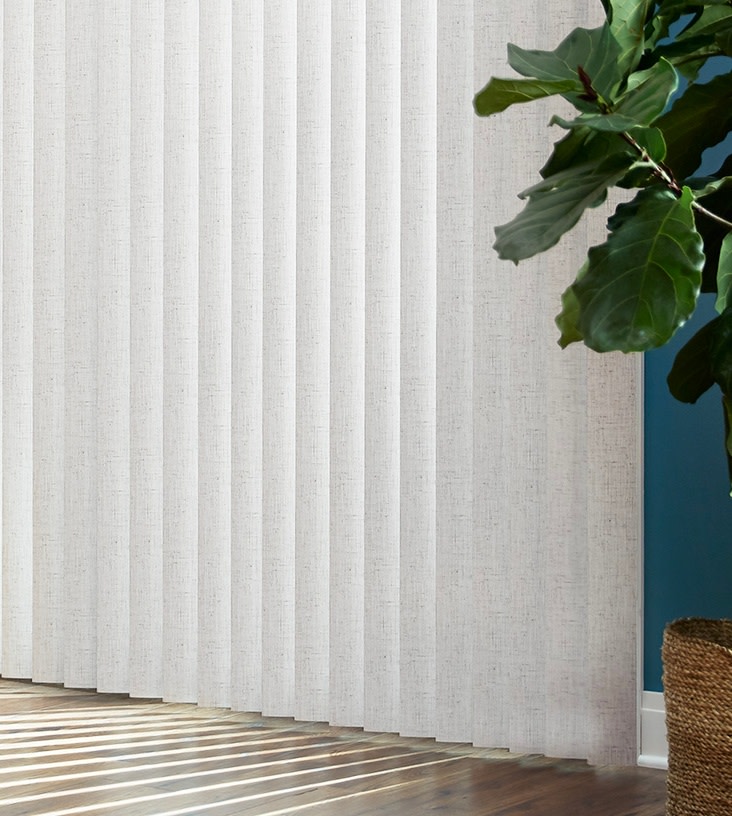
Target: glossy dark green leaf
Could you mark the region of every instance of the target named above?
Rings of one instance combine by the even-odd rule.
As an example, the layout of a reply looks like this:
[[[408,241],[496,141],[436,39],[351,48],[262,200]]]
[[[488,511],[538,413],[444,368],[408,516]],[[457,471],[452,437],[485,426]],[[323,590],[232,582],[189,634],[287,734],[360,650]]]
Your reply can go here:
[[[644,42],[644,28],[650,9],[654,5],[653,0],[615,0],[610,21],[610,31],[620,48],[620,53],[618,57],[618,68],[623,76],[634,69],[643,50]]]
[[[622,153],[612,155],[600,163],[593,162],[573,167],[552,175],[522,193],[519,197],[528,199],[528,203],[520,214],[510,222],[495,229],[496,239],[494,246],[500,257],[516,262],[531,257],[555,245],[564,233],[573,227],[587,208],[594,206],[604,197],[608,188],[625,175],[633,160],[631,156]]]
[[[657,164],[664,161],[666,150],[665,143],[662,133],[657,128],[649,127],[637,127],[628,132],[629,134],[640,148],[645,151],[647,157]],[[645,159],[637,161],[626,175],[616,185],[623,188],[644,187],[654,182],[654,176],[655,166],[649,161]]]
[[[656,4],[653,16],[648,21],[645,32],[646,48],[652,49],[656,47],[659,42],[669,37],[672,26],[681,18],[690,14],[696,17],[705,6],[724,5],[727,0],[683,0],[662,0]]]
[[[678,88],[678,75],[673,66],[666,59],[660,59],[652,69],[633,75],[629,78],[628,87],[625,93],[614,108],[613,113],[633,120],[636,125],[650,125],[664,112],[671,97]]]
[[[675,38],[677,42],[682,42],[688,39],[701,37],[709,35],[713,37],[722,32],[732,28],[732,8],[726,5],[716,4],[707,7],[684,31]]]
[[[729,307],[732,306],[732,233],[728,232],[724,237],[721,245],[718,262],[717,281],[717,297],[715,305],[716,310],[721,314]]]
[[[709,176],[707,177],[693,177],[687,180],[687,185],[693,190],[696,199],[702,199],[715,193],[725,188],[729,191],[732,186],[732,176],[726,176],[719,178]]]
[[[663,132],[667,148],[666,162],[672,169],[677,179],[682,180],[691,175],[698,169],[704,150],[715,145],[724,139],[732,124],[732,72],[714,78],[708,84],[692,84],[670,110],[657,120],[656,124]]]
[[[688,39],[682,42],[673,41],[658,47],[655,51],[656,57],[665,59],[672,64],[681,75],[691,82],[696,81],[701,68],[710,57],[717,56],[724,53],[714,36],[707,35]]]
[[[725,447],[728,471],[728,478],[732,487],[732,400],[727,395],[723,395],[722,401],[724,417],[725,437]],[[729,494],[732,498],[732,489]]]
[[[662,133],[658,128],[652,127],[636,127],[628,133],[646,152],[650,158],[657,162],[663,162],[666,156],[666,144]]]
[[[729,230],[722,224],[699,213],[696,217],[697,229],[703,239],[706,259],[703,274],[702,291],[717,293],[717,275],[722,244]],[[703,190],[695,195],[701,198],[701,203],[705,208],[728,221],[732,221],[732,191],[725,180],[732,171],[732,157],[729,157],[716,174],[721,182],[719,188],[710,192]]]
[[[655,13],[646,24],[645,33],[645,42],[646,48],[654,49],[658,43],[668,37],[671,27],[679,18],[688,13],[690,4],[686,2],[664,2],[661,0]]]
[[[571,130],[560,140],[554,144],[554,149],[549,159],[541,169],[540,174],[545,178],[568,169],[573,166],[590,162],[601,162],[610,155],[616,153],[625,153],[630,155],[630,148],[616,134],[592,130],[588,128],[576,128]]]
[[[670,371],[667,377],[667,382],[670,392],[677,400],[687,403],[695,403],[715,382],[711,367],[711,351],[715,332],[720,319],[715,318],[700,329],[691,338],[677,353]]]
[[[680,15],[693,13],[704,7],[711,6],[723,6],[728,4],[728,0],[661,0],[657,4],[660,8],[661,13],[668,14],[674,12]]]
[[[715,38],[715,43],[723,55],[732,56],[732,29],[719,34]]]
[[[474,98],[474,110],[480,116],[489,116],[503,111],[515,104],[519,104],[554,95],[563,94],[577,88],[577,83],[570,80],[556,80],[508,79],[492,78],[489,82]]]
[[[618,62],[621,55],[621,48],[610,32],[607,25],[594,29],[577,28],[553,51],[523,49],[513,44],[508,45],[508,61],[512,68],[523,76],[547,80],[578,79],[578,67],[581,66],[590,78],[594,89],[604,98],[609,99],[622,76]]]
[[[628,131],[638,124],[634,120],[617,114],[594,114],[590,115],[586,114],[582,114],[573,120],[566,120],[559,116],[553,116],[550,121],[550,125],[558,125],[564,129],[587,128],[607,132],[620,133]]]
[[[728,396],[732,396],[732,309],[728,308],[719,316],[712,336],[710,349],[711,371],[715,381],[720,387],[723,393]]]
[[[692,206],[693,194],[686,188],[679,199],[659,184],[639,191],[634,202],[619,207],[614,218],[610,220],[611,233],[603,245],[591,248],[588,254],[589,266],[586,274],[572,286],[580,306],[579,329],[587,346],[597,351],[644,351],[663,345],[689,317],[695,308],[700,288],[704,257],[701,239],[695,228]]]
[[[572,343],[582,341],[583,337],[578,327],[578,323],[580,315],[580,305],[575,294],[572,285],[563,292],[561,300],[562,304],[562,310],[555,320],[555,322],[560,331],[559,345],[563,348],[565,348]],[[580,280],[586,272],[588,263],[586,261],[576,276],[576,280]]]
[[[726,0],[710,0],[706,2],[696,2],[661,3],[646,29],[646,50],[640,61],[641,66],[651,65],[661,57],[668,59],[689,82],[696,81],[701,69],[710,57],[726,53],[727,42],[724,31],[728,9],[722,8],[727,5]],[[723,18],[717,24],[709,25],[710,17],[704,17],[704,12],[715,6]],[[680,33],[677,29],[679,21],[685,17],[689,19]],[[672,25],[674,29],[674,35],[671,40]]]

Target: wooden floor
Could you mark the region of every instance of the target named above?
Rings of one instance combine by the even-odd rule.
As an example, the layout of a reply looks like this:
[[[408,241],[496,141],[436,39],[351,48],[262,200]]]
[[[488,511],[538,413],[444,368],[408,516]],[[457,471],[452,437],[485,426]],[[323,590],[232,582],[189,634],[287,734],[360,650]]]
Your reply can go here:
[[[421,816],[432,813],[463,816],[664,816],[665,773],[647,769],[590,769],[583,763],[542,759],[384,735],[369,735],[354,729],[338,729],[183,705],[176,705],[0,680],[0,815],[71,816],[78,814],[128,814],[132,816],[240,816],[275,816],[299,813],[309,816]]]

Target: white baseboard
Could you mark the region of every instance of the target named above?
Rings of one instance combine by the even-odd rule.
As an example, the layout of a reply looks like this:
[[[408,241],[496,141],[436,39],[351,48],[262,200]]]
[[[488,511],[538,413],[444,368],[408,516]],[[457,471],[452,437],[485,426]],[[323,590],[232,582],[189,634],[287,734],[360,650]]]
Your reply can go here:
[[[643,691],[642,695],[641,716],[641,754],[638,760],[640,766],[663,769],[668,769],[668,751],[665,721],[665,707],[662,693]]]

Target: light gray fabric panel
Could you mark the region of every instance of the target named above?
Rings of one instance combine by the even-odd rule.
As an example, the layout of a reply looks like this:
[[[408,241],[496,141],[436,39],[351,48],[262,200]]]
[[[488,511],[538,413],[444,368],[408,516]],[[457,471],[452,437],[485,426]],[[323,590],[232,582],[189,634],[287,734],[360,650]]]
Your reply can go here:
[[[199,440],[198,436],[199,378],[199,6],[197,0],[184,0],[175,4],[165,3],[164,105],[164,192],[163,437],[164,449],[163,588],[163,697],[174,702],[198,700],[198,628]]]
[[[296,472],[297,418],[296,344],[297,330],[297,135],[298,77],[297,4],[283,0],[265,3],[264,13],[264,143],[263,376],[263,579],[262,671],[263,712],[273,715],[292,715],[296,705],[295,693],[296,529],[297,476]]]
[[[232,555],[231,570],[232,592],[232,706],[245,710],[262,710],[262,642],[263,438],[263,279],[264,237],[263,213],[264,147],[263,113],[264,101],[264,0],[233,4],[232,40],[236,45],[232,52],[233,77],[232,174]]]
[[[66,113],[65,120],[66,144],[65,323],[64,336],[65,396],[64,569],[66,613],[64,617],[64,682],[75,687],[88,688],[97,686],[97,605],[98,595],[97,508],[98,450],[97,445],[98,297],[99,287],[98,262],[99,238],[98,124],[99,98],[98,4],[91,0],[69,0],[66,5]]]
[[[164,465],[164,268],[165,246],[164,179],[164,115],[165,69],[164,0],[133,0],[131,23],[130,224],[130,544],[130,667],[129,693],[136,697],[151,697],[161,693],[163,674],[163,593]]]
[[[34,230],[33,401],[33,658],[32,674],[41,682],[54,682],[63,677],[64,645],[64,470],[65,464],[64,398],[65,208],[65,2],[55,0],[36,10],[34,25],[35,56],[34,67],[34,155],[33,226]]]
[[[379,0],[366,1],[366,111],[365,199],[366,205],[365,249],[366,281],[365,290],[365,523],[364,726],[369,730],[388,730],[388,723],[398,721],[400,700],[400,604],[400,343],[401,175],[401,15],[393,5]]]
[[[295,567],[295,717],[307,720],[328,720],[330,592],[330,414],[331,224],[331,3],[298,3],[297,92],[296,297],[296,440]]]
[[[331,258],[330,385],[330,523],[329,720],[342,725],[363,724],[364,713],[365,533],[365,519],[366,256],[365,243],[366,227],[365,166],[366,146],[366,0],[333,3],[332,38],[331,204],[330,209]]]
[[[205,13],[200,13],[199,110],[199,343],[198,358],[199,449],[198,608],[198,699],[204,706],[230,706],[231,676],[231,494],[232,270],[232,12],[230,0],[206,2]]]
[[[20,677],[30,669],[33,644],[22,634],[32,625],[33,523],[33,337],[34,297],[32,271],[34,258],[33,242],[34,144],[33,124],[34,104],[34,64],[33,3],[26,1],[11,4],[5,9],[3,61],[3,136],[2,283],[3,299],[2,332],[3,361],[2,396],[2,479],[5,486],[2,511],[3,552],[2,557],[3,579],[2,653],[0,666],[4,676]]]
[[[97,402],[97,453],[98,457],[96,542],[98,563],[97,584],[97,623],[98,639],[97,662],[97,687],[100,691],[119,692],[129,689],[130,555],[130,255],[130,156],[131,104],[130,69],[130,2],[100,5],[97,44],[99,56],[98,95],[98,238],[97,265],[98,299],[98,334],[96,352],[98,385]]]
[[[437,111],[436,140],[436,419],[436,737],[449,741],[472,729],[475,632],[473,585],[474,546],[473,529],[473,428],[474,252],[473,111],[464,103],[473,91],[474,28],[466,23],[473,18],[473,0],[454,0],[437,4]]]
[[[616,762],[635,762],[640,499],[640,361],[558,350],[553,315],[586,245],[603,231],[583,227],[543,258],[514,267],[495,258],[492,229],[519,210],[516,192],[530,184],[549,149],[548,107],[518,110],[489,122],[474,117],[470,99],[491,73],[506,74],[505,41],[543,48],[572,26],[598,21],[600,6],[478,3],[473,0],[268,2],[129,0],[16,0],[3,14],[2,195],[2,673],[53,682],[499,747]]]

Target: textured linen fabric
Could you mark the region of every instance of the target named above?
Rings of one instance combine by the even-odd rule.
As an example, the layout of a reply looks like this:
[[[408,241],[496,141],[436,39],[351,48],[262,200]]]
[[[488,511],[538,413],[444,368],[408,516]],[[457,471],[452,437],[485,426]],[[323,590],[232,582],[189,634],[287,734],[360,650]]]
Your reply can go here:
[[[548,107],[518,109],[490,122],[475,118],[470,100],[491,74],[506,74],[505,42],[546,48],[573,26],[597,23],[601,5],[463,0],[313,0],[35,0],[5,0],[2,20],[2,543],[2,675],[457,741],[619,763],[636,760],[637,652],[641,475],[638,360],[558,350],[552,321],[561,291],[604,226],[582,227],[545,257],[514,267],[494,257],[492,228],[518,212],[516,192],[530,184],[549,148]]]

